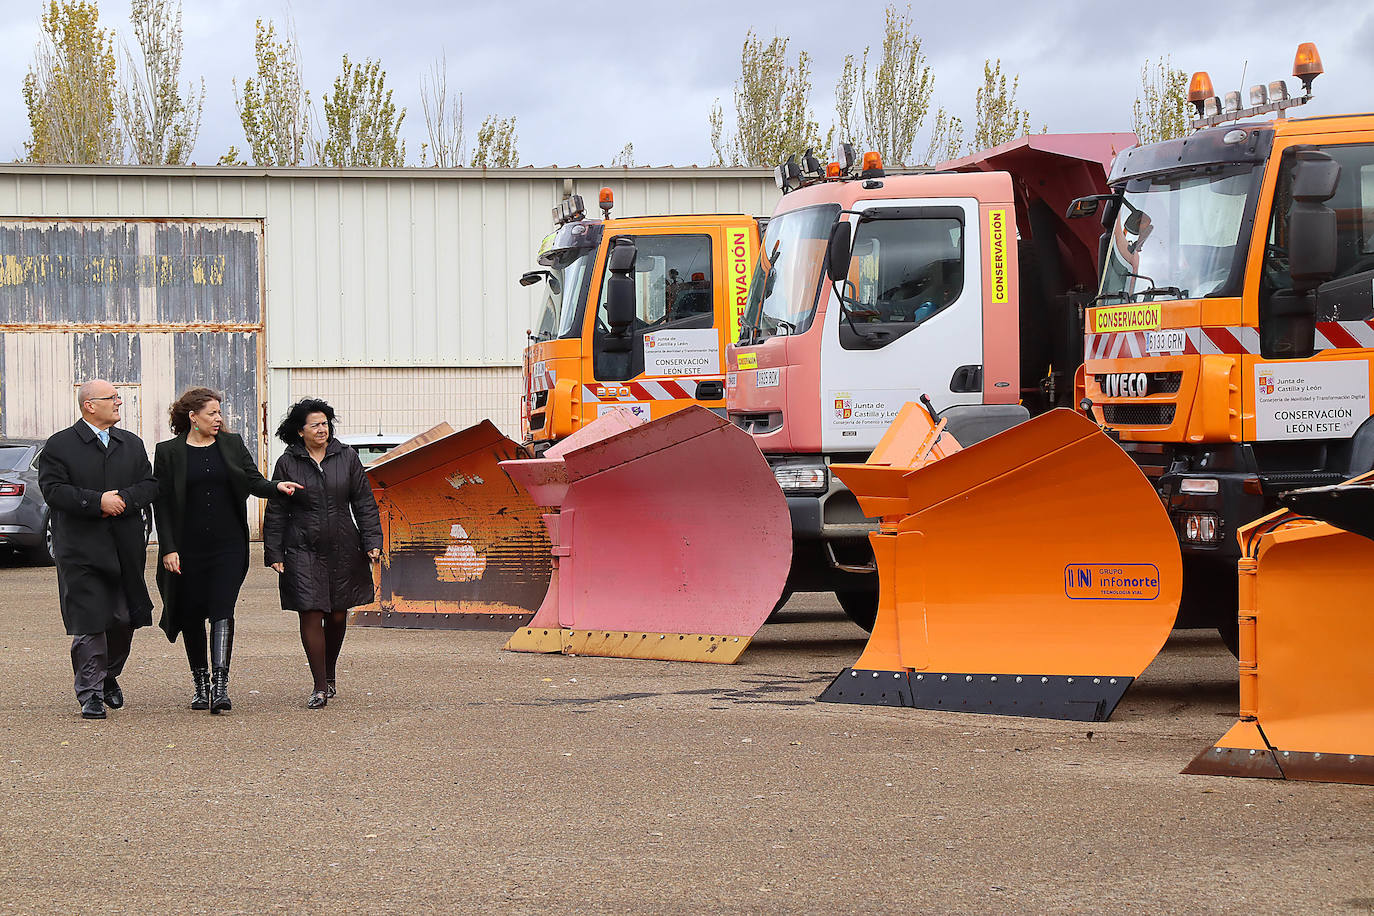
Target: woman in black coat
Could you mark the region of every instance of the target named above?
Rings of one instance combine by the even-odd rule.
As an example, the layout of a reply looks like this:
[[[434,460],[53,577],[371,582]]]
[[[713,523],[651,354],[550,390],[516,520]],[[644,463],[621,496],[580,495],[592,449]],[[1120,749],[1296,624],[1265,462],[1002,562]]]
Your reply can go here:
[[[170,407],[170,426],[176,437],[156,444],[154,470],[160,487],[155,509],[161,564],[156,577],[164,605],[160,625],[172,643],[181,633],[195,686],[191,709],[208,709],[214,714],[233,708],[227,690],[234,626],[234,607],[248,568],[248,530],[246,501],[249,494],[263,498],[292,494],[301,487],[295,482],[275,482],[264,479],[241,437],[224,429],[219,393],[199,386],[188,390]],[[207,659],[206,622],[210,624],[210,651]]]
[[[265,563],[278,572],[281,608],[299,612],[301,638],[314,682],[308,708],[322,708],[336,693],[336,664],[346,632],[348,609],[373,602],[375,595],[369,560],[379,559],[382,542],[379,512],[357,453],[334,438],[334,410],[323,400],[305,399],[292,406],[276,432],[287,448],[274,469],[274,480],[306,480],[305,488],[290,502],[277,500],[269,504],[263,525]]]

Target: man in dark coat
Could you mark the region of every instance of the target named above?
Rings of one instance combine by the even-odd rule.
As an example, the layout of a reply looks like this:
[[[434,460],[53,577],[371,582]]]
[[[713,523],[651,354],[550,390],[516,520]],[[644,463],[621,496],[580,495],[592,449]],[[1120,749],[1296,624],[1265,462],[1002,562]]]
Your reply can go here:
[[[67,633],[73,636],[71,651],[75,689],[83,718],[104,719],[106,706],[117,709],[123,705],[123,694],[117,680],[129,655],[133,630],[151,624],[151,603],[145,580],[146,541],[142,512],[157,497],[158,489],[142,439],[114,426],[120,419],[121,399],[111,383],[97,379],[82,385],[77,395],[82,419],[48,439],[39,460],[39,485],[50,510],[62,617]]]

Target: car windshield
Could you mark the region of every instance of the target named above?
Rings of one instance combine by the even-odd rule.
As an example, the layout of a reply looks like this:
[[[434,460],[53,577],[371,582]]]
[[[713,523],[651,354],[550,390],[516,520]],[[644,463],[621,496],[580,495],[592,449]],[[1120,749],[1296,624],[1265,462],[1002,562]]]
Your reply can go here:
[[[1114,221],[1100,291],[1102,300],[1132,301],[1177,298],[1199,298],[1223,293],[1245,252],[1239,234],[1248,202],[1255,189],[1259,173],[1251,165],[1222,167],[1203,174],[1169,174],[1129,181]]]
[[[839,205],[830,204],[799,209],[775,217],[769,222],[752,283],[744,324],[746,329],[751,329],[754,341],[778,335],[802,333],[811,325],[817,308],[817,297],[830,231],[840,211]]]
[[[10,470],[21,469],[27,466],[27,458],[30,447],[25,445],[0,445],[0,470]]]
[[[550,271],[545,278],[545,298],[541,308],[536,337],[541,340],[579,336],[578,319],[585,301],[593,264],[601,235],[601,226],[597,223],[577,223],[562,227],[546,240],[538,262]]]

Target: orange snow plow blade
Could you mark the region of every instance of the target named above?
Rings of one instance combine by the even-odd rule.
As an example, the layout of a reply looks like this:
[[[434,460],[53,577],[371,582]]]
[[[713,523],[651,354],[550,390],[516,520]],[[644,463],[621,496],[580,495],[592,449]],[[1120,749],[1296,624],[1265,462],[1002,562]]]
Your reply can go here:
[[[384,541],[377,603],[355,610],[355,623],[377,626],[454,629],[505,629],[529,620],[546,589],[550,573],[549,548],[539,508],[499,466],[502,461],[519,458],[523,451],[487,420],[456,434],[444,424],[402,445],[369,466],[367,472],[381,513]]]
[[[1175,532],[1155,491],[1128,456],[1092,422],[1068,410],[1055,410],[962,450],[941,441],[925,445],[935,428],[929,418],[909,405],[867,465],[831,465],[869,514],[881,517],[879,530],[870,536],[879,568],[879,604],[876,622],[864,652],[820,697],[825,701],[1096,721],[1107,719],[1126,690],[1159,652],[1176,618],[1181,589],[1181,562]],[[889,448],[905,437],[906,448]]]
[[[624,411],[613,411],[546,453],[553,457],[502,464],[539,501],[561,510],[548,516],[555,567],[548,594],[534,619],[515,633],[505,647],[509,650],[612,657],[731,663],[745,650],[781,595],[791,560],[791,528],[786,502],[769,467],[749,435],[705,408],[693,406],[646,424]]]
[[[1212,747],[1202,752],[1182,771],[1187,774],[1241,776],[1374,785],[1374,695],[1368,690],[1374,641],[1374,614],[1370,613],[1369,585],[1374,573],[1374,488],[1370,483],[1351,483],[1286,493],[1280,500],[1293,507],[1253,522],[1240,530],[1240,720]]]

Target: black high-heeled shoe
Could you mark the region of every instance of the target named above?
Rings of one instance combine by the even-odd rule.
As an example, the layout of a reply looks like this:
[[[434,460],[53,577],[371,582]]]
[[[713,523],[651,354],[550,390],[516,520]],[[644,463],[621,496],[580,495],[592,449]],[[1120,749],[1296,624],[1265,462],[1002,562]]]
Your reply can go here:
[[[307,708],[312,709],[316,709],[325,707],[328,701],[327,692],[323,690],[317,690],[312,693],[307,703]]]

